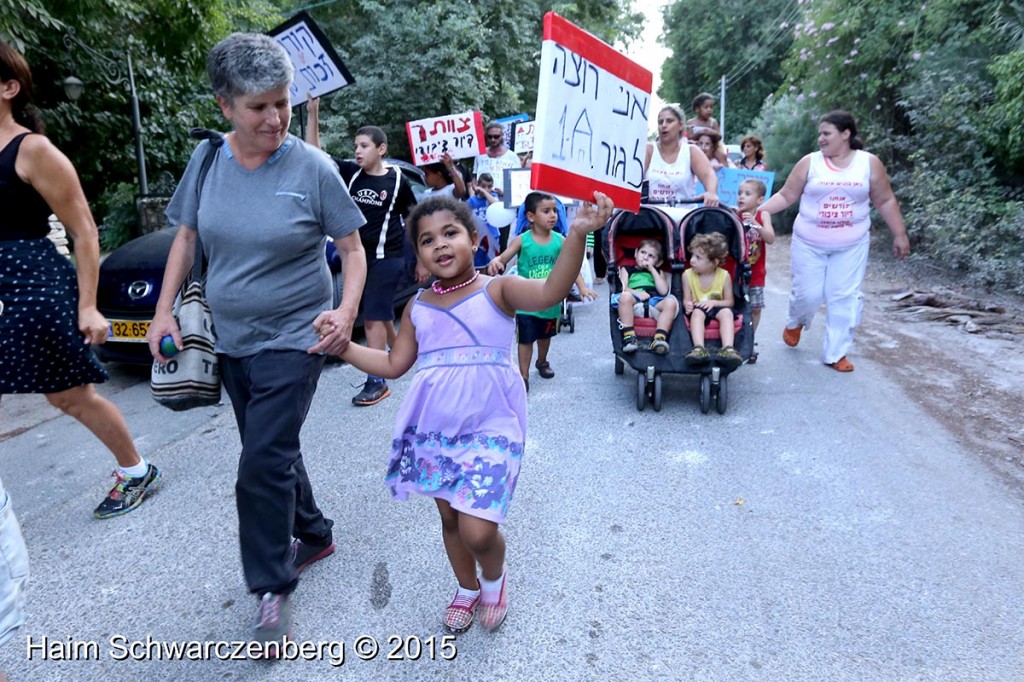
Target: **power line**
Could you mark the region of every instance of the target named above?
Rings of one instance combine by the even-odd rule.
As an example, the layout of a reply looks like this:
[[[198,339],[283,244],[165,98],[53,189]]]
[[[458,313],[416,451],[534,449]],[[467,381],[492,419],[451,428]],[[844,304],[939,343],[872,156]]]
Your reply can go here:
[[[796,0],[792,0],[789,7],[784,10],[774,23],[775,27],[774,31],[758,46],[768,50],[775,46],[785,34],[792,23],[800,13],[800,7]],[[753,55],[734,67],[725,77],[727,83],[737,80],[746,74],[762,61]]]

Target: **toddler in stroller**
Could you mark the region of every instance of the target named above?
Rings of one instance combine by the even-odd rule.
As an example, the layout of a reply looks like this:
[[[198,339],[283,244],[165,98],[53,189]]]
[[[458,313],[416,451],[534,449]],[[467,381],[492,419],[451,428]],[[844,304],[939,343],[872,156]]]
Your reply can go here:
[[[735,304],[731,275],[722,267],[728,253],[728,246],[724,236],[717,232],[695,235],[689,243],[690,267],[683,272],[683,304],[694,347],[685,356],[686,361],[695,365],[709,363],[712,358],[705,346],[706,323],[711,320],[719,322],[719,333],[722,345],[715,358],[719,364],[731,370],[739,366],[743,360],[733,347],[735,330],[733,308]]]
[[[670,347],[668,340],[678,309],[677,299],[670,295],[670,280],[661,269],[663,262],[661,241],[649,238],[641,241],[634,252],[634,265],[619,265],[621,292],[612,294],[610,300],[611,306],[618,310],[618,324],[622,334],[622,353],[634,353],[640,348],[633,325],[635,316],[646,318],[655,318],[655,332],[649,348],[652,352],[661,355],[667,354]]]

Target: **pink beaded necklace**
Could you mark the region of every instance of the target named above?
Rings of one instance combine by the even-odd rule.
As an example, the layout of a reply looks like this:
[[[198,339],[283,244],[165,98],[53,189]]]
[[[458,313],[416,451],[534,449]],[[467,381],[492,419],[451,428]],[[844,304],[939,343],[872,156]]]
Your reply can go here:
[[[479,275],[479,271],[475,271],[473,276],[464,282],[446,288],[442,286],[439,280],[436,280],[432,283],[431,288],[433,292],[439,295],[444,295],[465,287],[476,281]]]

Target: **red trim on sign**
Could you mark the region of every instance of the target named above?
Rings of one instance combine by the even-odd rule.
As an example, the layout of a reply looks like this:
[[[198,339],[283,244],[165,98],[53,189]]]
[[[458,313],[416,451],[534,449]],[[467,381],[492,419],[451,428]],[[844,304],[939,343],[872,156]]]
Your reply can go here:
[[[616,207],[635,213],[639,211],[641,195],[640,191],[606,183],[550,165],[534,162],[531,167],[531,189],[550,192],[563,196],[593,202],[595,190],[610,196]]]
[[[481,155],[485,153],[485,145],[482,112],[478,111],[474,111],[474,124],[477,141],[477,155]]]
[[[651,93],[653,88],[653,76],[651,72],[621,54],[609,45],[553,12],[549,12],[544,15],[543,30],[543,40],[555,42],[583,57],[601,69],[607,71],[647,93]]]

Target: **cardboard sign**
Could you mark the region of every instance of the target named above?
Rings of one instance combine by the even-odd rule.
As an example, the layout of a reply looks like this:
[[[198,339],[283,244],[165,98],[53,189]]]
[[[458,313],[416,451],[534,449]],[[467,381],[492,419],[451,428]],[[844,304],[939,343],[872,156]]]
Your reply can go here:
[[[300,12],[287,21],[267,33],[284,47],[295,69],[295,73],[290,91],[290,102],[293,107],[306,102],[307,91],[317,98],[353,84],[355,80],[347,69],[327,38],[309,15],[304,12]]]
[[[513,151],[518,154],[526,153],[533,150],[535,145],[535,129],[536,123],[532,121],[516,123],[514,136],[513,137],[515,145]]]
[[[517,208],[525,201],[525,197],[533,190],[530,186],[531,182],[531,168],[526,168],[504,169],[504,192],[503,203],[506,208]],[[571,198],[545,191],[546,193],[556,197],[566,208],[578,206],[579,202]]]
[[[534,153],[531,186],[536,189],[550,190],[592,202],[594,190],[606,193],[618,207],[635,212],[639,210],[653,77],[649,71],[617,52],[610,46],[550,11],[544,17]]]
[[[775,173],[768,171],[756,171],[747,169],[729,168],[720,168],[716,173],[718,181],[718,188],[717,192],[721,205],[736,208],[739,186],[744,180],[751,179],[759,180],[765,184],[767,194],[766,198],[771,197]],[[698,195],[703,193],[705,189],[698,179],[695,190]]]
[[[414,162],[418,166],[440,161],[446,151],[454,159],[474,157],[484,152],[484,137],[482,117],[479,111],[468,112],[412,121],[407,123],[407,132]]]

